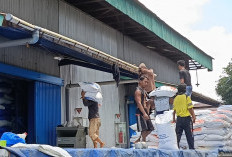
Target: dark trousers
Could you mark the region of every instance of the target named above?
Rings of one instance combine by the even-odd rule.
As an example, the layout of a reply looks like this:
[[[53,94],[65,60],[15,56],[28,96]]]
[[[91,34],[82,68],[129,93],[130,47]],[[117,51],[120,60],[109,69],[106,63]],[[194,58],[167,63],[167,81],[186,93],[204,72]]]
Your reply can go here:
[[[184,129],[187,140],[189,148],[190,149],[194,149],[194,142],[193,129],[193,125],[192,120],[190,116],[186,117],[178,117],[180,116],[177,117],[176,128],[177,140],[178,146],[179,148],[179,142],[180,142],[183,131]]]

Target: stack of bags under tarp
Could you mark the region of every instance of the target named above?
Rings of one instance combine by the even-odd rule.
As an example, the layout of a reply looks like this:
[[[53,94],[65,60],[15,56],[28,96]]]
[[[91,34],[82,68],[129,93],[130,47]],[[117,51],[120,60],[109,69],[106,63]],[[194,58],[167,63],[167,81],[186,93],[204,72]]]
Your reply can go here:
[[[215,111],[207,110],[195,110],[196,118],[197,119],[193,126],[194,140],[194,144],[196,149],[208,149],[223,148],[227,148],[232,147],[232,129],[231,125],[232,121],[232,106],[228,106],[224,105],[220,107]],[[183,133],[180,144],[180,147],[185,148],[189,147],[188,146],[185,134]]]
[[[13,105],[14,99],[12,98],[13,92],[13,87],[14,89],[13,83],[7,80],[0,78],[0,137],[4,132],[12,130],[12,121],[15,115],[14,116],[15,112],[14,103]]]

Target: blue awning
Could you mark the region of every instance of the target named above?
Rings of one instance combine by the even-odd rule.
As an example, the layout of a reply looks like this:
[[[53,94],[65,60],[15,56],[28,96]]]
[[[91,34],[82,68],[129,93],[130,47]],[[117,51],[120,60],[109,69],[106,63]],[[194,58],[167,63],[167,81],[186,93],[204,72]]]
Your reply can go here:
[[[33,46],[36,46],[48,50],[57,54],[57,53],[63,56],[70,58],[60,62],[59,66],[65,65],[72,64],[97,70],[105,72],[112,73],[112,65],[109,64],[103,61],[97,59],[85,54],[75,50],[69,47],[62,44],[59,44],[59,42],[55,42],[42,37],[40,37],[38,42]],[[28,38],[32,37],[32,32],[21,28],[9,27],[0,26],[0,35],[6,38],[13,40]],[[136,79],[138,78],[138,74],[129,71],[119,67],[121,77],[122,76],[124,76]]]

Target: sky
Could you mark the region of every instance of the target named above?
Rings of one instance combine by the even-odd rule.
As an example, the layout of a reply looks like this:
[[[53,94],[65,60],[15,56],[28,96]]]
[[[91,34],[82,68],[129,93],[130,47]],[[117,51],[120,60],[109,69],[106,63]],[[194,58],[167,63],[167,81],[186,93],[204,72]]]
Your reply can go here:
[[[198,81],[200,85],[198,87],[195,85],[197,82],[196,75],[196,71],[191,71],[190,71],[192,79],[193,91],[203,94],[217,100],[221,100],[221,97],[216,94],[215,88],[218,80],[223,73],[223,68],[226,67],[231,60],[232,56],[232,0],[138,0],[142,3],[164,21],[171,27],[177,31],[182,35],[190,40],[195,45],[206,53],[214,58],[213,63],[213,71],[209,72],[205,69],[197,71],[198,73]]]

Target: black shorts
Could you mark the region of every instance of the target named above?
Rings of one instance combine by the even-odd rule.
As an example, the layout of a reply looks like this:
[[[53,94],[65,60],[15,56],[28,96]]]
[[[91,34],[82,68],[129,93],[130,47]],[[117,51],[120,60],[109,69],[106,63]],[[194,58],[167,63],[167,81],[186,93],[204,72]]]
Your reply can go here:
[[[147,131],[153,131],[154,129],[153,125],[151,121],[151,119],[147,120],[144,119],[142,112],[138,109],[136,111],[137,124],[137,128],[138,132]]]

